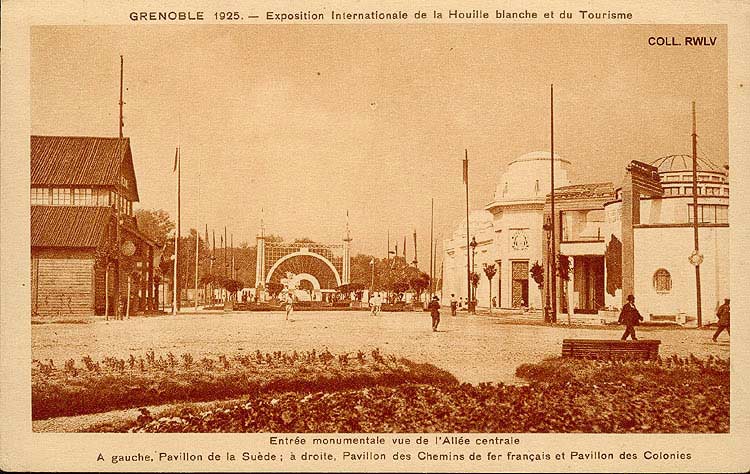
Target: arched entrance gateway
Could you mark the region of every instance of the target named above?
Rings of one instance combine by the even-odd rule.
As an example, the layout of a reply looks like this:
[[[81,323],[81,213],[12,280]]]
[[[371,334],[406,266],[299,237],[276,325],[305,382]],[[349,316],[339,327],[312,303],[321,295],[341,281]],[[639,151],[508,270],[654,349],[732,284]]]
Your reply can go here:
[[[256,280],[257,284],[256,292],[262,300],[268,297],[266,290],[271,283],[282,284],[292,290],[300,301],[330,301],[337,288],[343,284],[349,283],[350,261],[350,239],[347,234],[343,244],[323,244],[312,242],[267,242],[262,232],[257,239]]]

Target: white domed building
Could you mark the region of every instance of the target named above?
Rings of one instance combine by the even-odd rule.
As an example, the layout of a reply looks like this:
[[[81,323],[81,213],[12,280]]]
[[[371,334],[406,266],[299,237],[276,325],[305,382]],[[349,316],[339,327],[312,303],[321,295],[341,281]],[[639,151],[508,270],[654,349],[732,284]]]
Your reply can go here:
[[[629,165],[622,187],[616,190],[615,200],[604,205],[607,242],[622,242],[621,272],[615,268],[614,278],[607,272],[612,281],[607,283],[606,302],[608,306],[620,307],[628,294],[635,294],[641,312],[647,320],[697,321],[695,262],[700,260],[702,315],[703,324],[715,320],[715,309],[729,294],[729,186],[728,171],[705,158],[697,158],[697,196],[699,257],[692,262],[690,258],[694,251],[692,160],[691,155],[670,155],[651,162],[658,175],[661,195],[628,192],[635,172]]]
[[[479,307],[489,307],[494,300],[494,306],[503,308],[542,307],[541,293],[529,273],[532,265],[536,262],[543,263],[542,248],[544,243],[543,226],[545,198],[550,190],[550,153],[544,150],[525,154],[509,162],[499,181],[493,198],[482,211],[472,211],[469,221],[469,243],[467,247],[467,231],[465,222],[458,225],[452,236],[444,241],[444,267],[443,297],[446,302],[452,294],[467,301],[468,293],[467,257],[475,256],[470,268],[480,276],[475,297]],[[555,153],[555,188],[570,185],[567,173],[570,163]],[[490,284],[483,269],[485,265],[494,265],[497,271]],[[477,242],[472,252],[472,237]]]

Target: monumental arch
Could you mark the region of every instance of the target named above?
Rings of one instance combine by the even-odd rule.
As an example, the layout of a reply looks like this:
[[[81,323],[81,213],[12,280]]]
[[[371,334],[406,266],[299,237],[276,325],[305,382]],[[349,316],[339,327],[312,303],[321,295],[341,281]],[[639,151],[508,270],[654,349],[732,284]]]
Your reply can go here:
[[[342,244],[326,244],[314,242],[268,242],[262,232],[257,238],[256,278],[257,294],[263,295],[269,283],[281,283],[297,289],[297,295],[303,298],[307,295],[313,301],[327,301],[340,285],[350,283],[350,246],[351,238],[347,235]]]

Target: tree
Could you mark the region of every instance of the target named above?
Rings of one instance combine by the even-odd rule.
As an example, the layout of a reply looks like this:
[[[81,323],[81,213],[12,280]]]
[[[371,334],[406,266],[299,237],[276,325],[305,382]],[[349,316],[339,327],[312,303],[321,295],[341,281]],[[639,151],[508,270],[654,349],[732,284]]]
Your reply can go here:
[[[484,263],[483,268],[485,274],[489,282],[488,286],[489,288],[489,309],[491,315],[492,313],[492,280],[496,273],[497,269],[494,264],[490,264]]]
[[[410,287],[414,290],[415,294],[415,298],[419,301],[421,301],[421,294],[429,287],[430,283],[430,279],[429,275],[424,272],[418,271],[418,274],[410,279]]]
[[[476,295],[477,287],[480,281],[480,277],[478,273],[472,271],[470,275],[471,284],[473,289],[472,293],[472,301],[467,302],[471,311],[474,315],[476,311],[476,302],[477,300]]]
[[[532,278],[537,285],[540,291],[541,300],[539,301],[544,301],[543,289],[544,279],[544,269],[542,265],[537,261],[530,267],[530,273]]]
[[[472,271],[471,276],[471,281],[474,291],[473,296],[475,300],[476,298],[476,289],[480,281],[480,277],[478,273]]]
[[[238,280],[230,278],[222,278],[221,281],[221,285],[227,292],[229,294],[233,297],[235,297],[237,292],[244,287],[244,283]]]
[[[157,244],[160,248],[164,245],[174,231],[175,225],[167,212],[161,209],[155,210],[139,209],[135,211],[135,216],[138,229]]]
[[[276,298],[279,294],[284,288],[284,287],[285,286],[280,283],[276,282],[270,282],[266,285],[266,289],[272,298]]]

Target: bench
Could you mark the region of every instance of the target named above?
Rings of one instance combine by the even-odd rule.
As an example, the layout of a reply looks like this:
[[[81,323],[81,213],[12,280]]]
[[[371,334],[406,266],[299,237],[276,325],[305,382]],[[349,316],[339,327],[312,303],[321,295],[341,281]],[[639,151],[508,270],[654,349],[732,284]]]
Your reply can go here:
[[[562,356],[566,357],[592,359],[631,359],[652,360],[657,358],[660,340],[638,340],[634,341],[585,339],[564,339],[562,347]]]

